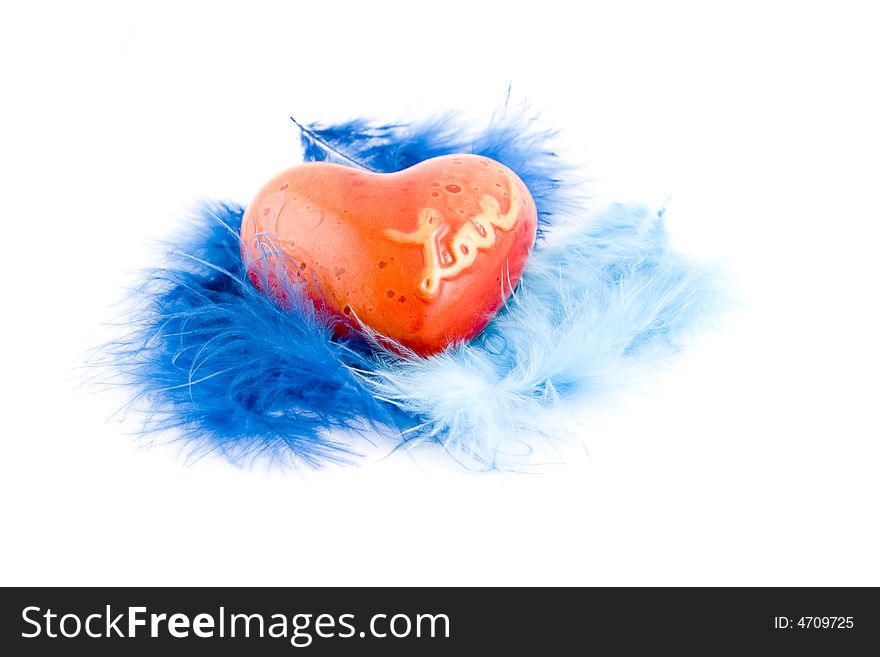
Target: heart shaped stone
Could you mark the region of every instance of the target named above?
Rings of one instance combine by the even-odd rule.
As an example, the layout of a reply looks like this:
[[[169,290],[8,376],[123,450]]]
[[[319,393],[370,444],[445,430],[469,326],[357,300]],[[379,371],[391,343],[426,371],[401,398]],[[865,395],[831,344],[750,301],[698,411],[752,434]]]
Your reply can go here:
[[[510,169],[489,158],[473,155],[448,155],[427,160],[402,171],[386,174],[369,172],[331,163],[308,163],[288,169],[267,182],[247,208],[241,228],[242,253],[253,281],[268,280],[270,292],[282,301],[287,283],[302,284],[313,302],[339,316],[354,329],[359,322],[424,356],[434,354],[451,344],[473,338],[487,325],[517,284],[535,240],[537,219],[536,206],[526,186]],[[275,271],[278,255],[288,281],[278,281]]]

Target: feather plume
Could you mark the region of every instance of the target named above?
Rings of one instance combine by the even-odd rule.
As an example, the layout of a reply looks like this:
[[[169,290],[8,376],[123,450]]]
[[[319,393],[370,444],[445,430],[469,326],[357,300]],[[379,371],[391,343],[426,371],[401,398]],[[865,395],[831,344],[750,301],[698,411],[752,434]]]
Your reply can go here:
[[[676,351],[685,335],[712,319],[719,303],[710,270],[687,262],[668,247],[662,218],[642,207],[615,205],[582,222],[576,229],[534,253],[511,301],[475,340],[430,358],[386,358],[362,379],[380,396],[418,419],[420,430],[409,442],[437,441],[464,463],[480,468],[521,468],[529,463],[522,458],[524,442],[553,438],[553,410],[606,390],[626,371],[652,364]]]
[[[291,117],[300,130],[305,161],[330,161],[371,171],[386,173],[402,170],[429,158],[456,153],[470,153],[486,156],[504,164],[517,173],[531,192],[538,210],[538,232],[539,238],[559,215],[576,207],[580,191],[573,167],[559,158],[552,145],[557,133],[543,126],[537,117],[530,114],[527,107],[513,108],[506,102],[483,128],[465,128],[454,113],[448,113],[418,124],[399,123],[377,125],[365,119],[358,119],[331,126],[316,124],[304,126]]]
[[[348,461],[356,454],[353,445],[332,439],[333,430],[360,431],[373,425],[397,426],[400,412],[375,398],[351,368],[367,367],[367,357],[352,339],[333,339],[333,318],[320,315],[298,290],[289,290],[287,306],[281,307],[258,290],[246,276],[238,236],[243,208],[229,204],[203,205],[189,228],[190,237],[169,254],[165,267],[150,272],[132,300],[135,312],[129,333],[105,347],[104,354],[136,391],[140,405],[149,409],[145,432],[177,430],[196,452],[215,449],[237,463],[263,455],[287,461],[292,457],[314,466],[330,461]]]

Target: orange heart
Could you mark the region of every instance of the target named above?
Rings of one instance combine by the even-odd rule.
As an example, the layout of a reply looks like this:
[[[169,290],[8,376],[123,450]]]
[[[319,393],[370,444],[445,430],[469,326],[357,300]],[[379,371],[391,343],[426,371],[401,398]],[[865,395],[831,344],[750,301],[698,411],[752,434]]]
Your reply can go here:
[[[453,343],[473,338],[485,327],[518,282],[535,239],[537,222],[536,206],[525,184],[508,168],[489,158],[473,155],[450,155],[430,159],[397,173],[373,173],[325,162],[303,164],[280,173],[265,185],[245,211],[241,231],[243,256],[254,281],[267,276],[274,297],[284,299],[265,254],[281,254],[288,280],[302,282],[312,300],[356,327],[356,320],[422,355],[434,354]]]

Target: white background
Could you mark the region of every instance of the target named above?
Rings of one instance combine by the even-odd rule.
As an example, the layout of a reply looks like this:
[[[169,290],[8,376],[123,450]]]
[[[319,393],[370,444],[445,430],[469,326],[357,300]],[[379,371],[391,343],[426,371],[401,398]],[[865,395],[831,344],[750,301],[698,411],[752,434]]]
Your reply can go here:
[[[516,584],[880,585],[877,304],[878,176],[878,25],[869,3],[680,3],[444,2],[432,3],[156,3],[3,3],[0,13],[0,178],[6,244],[2,251],[2,410],[0,583],[145,585]],[[363,114],[388,121],[456,107],[483,118],[500,102],[511,82],[515,99],[527,98],[549,124],[563,129],[567,156],[585,162],[597,199],[642,200],[658,207],[671,195],[667,217],[676,243],[684,251],[726,263],[739,303],[723,323],[648,386],[583,411],[583,445],[539,475],[470,474],[431,449],[384,458],[388,445],[369,453],[361,467],[287,473],[234,467],[214,457],[187,465],[173,445],[145,447],[130,436],[138,421],[113,415],[127,396],[82,388],[84,352],[102,340],[132,270],[155,262],[151,241],[170,237],[194,200],[217,197],[245,202],[275,172],[297,162],[297,135],[287,117],[330,121]]]

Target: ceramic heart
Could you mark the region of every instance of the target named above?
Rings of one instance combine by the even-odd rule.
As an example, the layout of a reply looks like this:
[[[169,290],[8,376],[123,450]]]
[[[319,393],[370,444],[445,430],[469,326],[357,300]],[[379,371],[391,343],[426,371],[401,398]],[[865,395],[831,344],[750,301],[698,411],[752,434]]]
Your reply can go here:
[[[537,220],[536,206],[526,186],[510,169],[491,159],[474,155],[448,155],[427,160],[400,172],[381,174],[323,162],[303,164],[280,173],[266,184],[245,211],[241,231],[243,256],[254,281],[268,276],[270,291],[278,298],[286,285],[279,285],[266,257],[281,255],[287,279],[302,282],[312,300],[356,327],[356,320],[422,355],[433,355],[453,343],[470,339],[481,331],[500,308],[518,282],[535,239]]]

